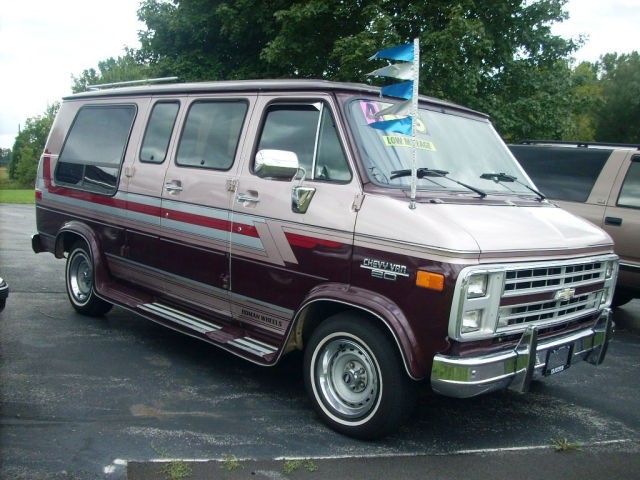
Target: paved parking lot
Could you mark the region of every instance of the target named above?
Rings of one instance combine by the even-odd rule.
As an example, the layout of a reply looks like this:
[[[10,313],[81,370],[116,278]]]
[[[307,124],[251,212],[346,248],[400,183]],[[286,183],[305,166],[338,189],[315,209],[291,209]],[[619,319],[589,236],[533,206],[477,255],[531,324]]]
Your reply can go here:
[[[534,384],[528,396],[503,392],[465,401],[424,394],[419,411],[396,435],[371,444],[343,437],[324,427],[316,418],[304,391],[298,356],[269,370],[249,364],[202,342],[177,334],[118,308],[102,319],[88,319],[74,313],[64,291],[64,262],[48,254],[34,255],[30,248],[30,236],[35,230],[33,206],[0,205],[0,274],[10,282],[11,291],[6,310],[0,314],[0,478],[57,479],[127,478],[169,478],[167,466],[183,466],[178,459],[194,459],[188,478],[300,478],[314,474],[303,468],[286,474],[282,458],[311,458],[319,469],[314,478],[412,478],[426,467],[435,474],[428,478],[465,478],[464,472],[479,472],[493,464],[498,479],[500,468],[513,467],[504,477],[539,478],[536,466],[569,458],[554,471],[593,472],[603,468],[607,478],[636,478],[640,473],[640,381],[637,374],[640,363],[640,336],[626,329],[619,329],[611,345],[606,363],[597,368],[586,364],[573,366],[565,373]],[[618,324],[633,325],[640,317],[640,301],[635,301],[614,313]],[[584,446],[572,456],[555,456],[551,444],[566,440],[567,447]],[[235,459],[250,459],[235,470],[229,470]]]

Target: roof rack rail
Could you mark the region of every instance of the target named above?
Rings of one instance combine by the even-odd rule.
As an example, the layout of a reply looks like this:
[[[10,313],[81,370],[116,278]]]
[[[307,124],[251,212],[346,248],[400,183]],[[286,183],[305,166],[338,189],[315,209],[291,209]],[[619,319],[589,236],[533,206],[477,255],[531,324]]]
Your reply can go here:
[[[149,84],[164,83],[176,82],[178,79],[177,75],[172,77],[166,77],[136,80],[108,83],[91,85],[87,85],[87,90],[90,91],[127,86],[145,85]]]
[[[522,145],[527,145],[542,144],[576,146],[581,148],[596,147],[607,147],[630,148],[640,150],[640,144],[633,144],[609,142],[592,142],[570,141],[544,140],[523,140],[518,143]]]

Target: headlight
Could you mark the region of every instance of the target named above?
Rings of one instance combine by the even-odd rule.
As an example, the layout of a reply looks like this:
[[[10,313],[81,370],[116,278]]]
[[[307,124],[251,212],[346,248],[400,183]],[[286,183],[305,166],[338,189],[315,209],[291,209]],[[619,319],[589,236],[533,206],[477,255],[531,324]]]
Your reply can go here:
[[[468,281],[467,292],[467,298],[478,298],[486,296],[487,290],[487,282],[488,274],[476,274],[469,277]]]
[[[462,320],[461,333],[470,333],[479,331],[481,329],[482,315],[482,310],[472,310],[464,313]]]
[[[450,336],[457,339],[468,340],[487,338],[491,337],[495,332],[501,296],[504,286],[505,274],[503,269],[499,267],[488,269],[481,267],[472,267],[468,273],[462,272],[457,281],[460,292],[456,308],[451,311]]]

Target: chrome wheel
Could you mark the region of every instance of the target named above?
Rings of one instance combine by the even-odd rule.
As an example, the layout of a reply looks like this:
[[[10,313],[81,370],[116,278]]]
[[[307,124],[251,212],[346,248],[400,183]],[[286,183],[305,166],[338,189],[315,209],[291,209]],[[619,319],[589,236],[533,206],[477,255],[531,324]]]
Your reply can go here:
[[[323,321],[313,332],[306,344],[304,355],[304,374],[305,386],[317,412],[329,426],[339,432],[361,439],[374,439],[382,437],[396,430],[406,419],[415,403],[415,391],[403,366],[402,359],[392,338],[382,325],[364,313],[351,311],[337,314]]]
[[[94,268],[93,259],[88,248],[84,242],[79,241],[72,248],[67,259],[66,270],[66,281],[67,293],[71,303],[75,310],[82,314],[92,316],[100,316],[108,312],[113,305],[99,298],[94,291]]]
[[[82,305],[86,303],[90,297],[93,286],[93,270],[92,265],[87,257],[85,252],[81,250],[75,250],[69,260],[68,274],[69,292],[73,299],[77,304]]]
[[[380,388],[378,371],[375,362],[366,350],[354,340],[350,339],[339,338],[328,341],[320,349],[315,363],[317,384],[330,409],[348,418],[358,418],[364,416],[375,407]]]

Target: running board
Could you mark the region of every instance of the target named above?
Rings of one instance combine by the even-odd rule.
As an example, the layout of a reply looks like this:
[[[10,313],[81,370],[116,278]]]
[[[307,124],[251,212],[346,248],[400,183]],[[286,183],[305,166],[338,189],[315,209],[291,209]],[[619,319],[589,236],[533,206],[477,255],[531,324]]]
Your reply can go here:
[[[205,321],[197,317],[158,303],[139,304],[139,308],[144,311],[151,313],[196,331],[201,334],[205,334],[222,329],[222,327]]]
[[[267,361],[277,353],[278,349],[273,346],[250,337],[239,335],[240,329],[237,333],[228,330],[219,325],[208,322],[198,317],[159,303],[155,302],[137,305],[139,309],[158,317],[160,317],[204,335],[219,345],[230,346],[261,358]]]
[[[249,337],[242,337],[229,341],[228,344],[235,346],[235,347],[253,354],[260,357],[266,357],[275,354],[278,350],[272,346],[251,338]]]

